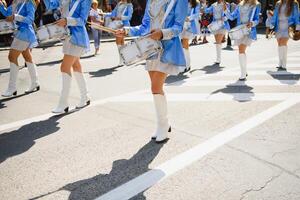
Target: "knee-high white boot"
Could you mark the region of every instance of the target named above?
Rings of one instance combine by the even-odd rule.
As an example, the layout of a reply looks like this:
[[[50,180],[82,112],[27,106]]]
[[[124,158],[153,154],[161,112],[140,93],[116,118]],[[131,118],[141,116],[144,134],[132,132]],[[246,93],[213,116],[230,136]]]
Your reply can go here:
[[[241,80],[245,80],[247,76],[247,63],[246,54],[239,54],[239,60],[241,71],[240,81]]]
[[[282,46],[278,46],[278,53],[279,63],[278,68],[282,67],[282,61],[283,59],[282,54],[283,56],[282,51]]]
[[[120,53],[120,49],[122,45],[117,45],[118,50],[119,54],[119,62],[118,66],[123,66],[124,64],[124,62],[122,58]]]
[[[191,69],[191,65],[190,54],[189,49],[187,49],[183,48],[184,52],[184,54],[186,62],[186,71],[185,69],[186,72],[190,70]]]
[[[25,93],[29,93],[40,90],[40,84],[39,86],[38,76],[36,68],[36,65],[32,63],[26,62],[26,63],[29,73],[31,80],[31,84],[28,90],[25,91]]]
[[[165,96],[160,94],[154,94],[153,96],[155,109],[156,113],[157,121],[157,126],[156,131],[153,137],[151,138],[155,139],[157,143],[161,143],[166,141],[168,136],[168,132],[170,132],[170,126],[168,120],[167,101]]]
[[[70,91],[72,78],[69,74],[62,72],[62,88],[58,105],[57,106],[52,112],[56,114],[60,114],[67,113],[69,110],[68,99]]]
[[[216,64],[220,64],[221,62],[221,56],[222,44],[216,44]]]
[[[17,90],[16,85],[19,69],[19,68],[16,64],[12,63],[10,63],[10,74],[8,86],[7,90],[1,95],[4,97],[9,97],[13,95],[17,95]]]
[[[287,46],[282,46],[282,68],[286,69],[287,65]]]
[[[74,72],[74,75],[78,85],[80,93],[80,101],[78,105],[75,107],[78,109],[82,108],[90,104],[90,99],[88,95],[88,91],[85,78],[84,79],[83,73],[78,72]]]

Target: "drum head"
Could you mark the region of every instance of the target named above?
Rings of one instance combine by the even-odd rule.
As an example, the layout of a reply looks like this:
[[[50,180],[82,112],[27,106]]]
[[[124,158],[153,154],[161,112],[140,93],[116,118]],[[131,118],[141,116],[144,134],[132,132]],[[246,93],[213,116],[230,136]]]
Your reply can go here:
[[[42,41],[50,39],[48,38],[50,37],[46,27],[44,26],[43,26],[37,29],[37,36],[39,41]]]
[[[145,38],[137,39],[136,41],[137,45],[140,50],[142,55],[147,54],[151,51],[156,54],[157,50],[161,49],[161,44],[154,40],[148,37]]]
[[[123,60],[126,65],[131,65],[139,61],[141,58],[140,52],[137,45],[135,41],[131,41],[133,42],[128,43],[120,48],[120,54]]]
[[[47,26],[49,33],[51,39],[60,38],[62,38],[66,33],[66,31],[64,27],[62,27],[55,25],[50,25],[48,26]]]

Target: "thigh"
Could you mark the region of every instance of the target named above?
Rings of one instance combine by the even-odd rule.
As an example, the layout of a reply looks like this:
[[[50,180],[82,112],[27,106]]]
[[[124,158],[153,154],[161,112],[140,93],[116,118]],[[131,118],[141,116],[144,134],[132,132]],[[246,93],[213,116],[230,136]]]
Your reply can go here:
[[[214,35],[215,37],[216,43],[221,43],[224,36],[223,34],[218,34]]]
[[[81,72],[80,73],[82,72],[81,62],[80,64],[80,60],[81,59],[77,58],[72,66],[73,70],[77,72]]]
[[[63,72],[70,73],[71,68],[74,64],[77,58],[78,60],[78,57],[76,57],[68,55],[64,55],[63,60],[61,66],[61,71]]]
[[[152,81],[152,85],[159,88],[162,88],[164,84],[167,77],[167,74],[160,72],[153,72]]]
[[[28,62],[33,63],[31,51],[29,48],[27,49],[26,50],[22,52],[22,56],[23,56],[26,62]]]
[[[10,49],[8,57],[10,62],[12,62],[16,64],[17,65],[18,65],[17,61],[18,63],[18,59],[19,55],[23,52],[14,49]]]

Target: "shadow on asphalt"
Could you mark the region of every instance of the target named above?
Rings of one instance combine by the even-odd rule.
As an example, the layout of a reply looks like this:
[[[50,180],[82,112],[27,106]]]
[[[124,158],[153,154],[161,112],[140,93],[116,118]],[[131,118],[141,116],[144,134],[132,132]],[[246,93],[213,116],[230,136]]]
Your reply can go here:
[[[191,70],[191,73],[193,73],[197,71],[204,71],[206,75],[207,74],[211,74],[216,73],[223,71],[224,67],[223,67],[218,64],[214,63],[213,65],[208,65],[204,67],[199,69],[195,69]]]
[[[35,140],[57,132],[60,128],[58,126],[59,122],[57,121],[66,115],[61,115],[59,116],[53,116],[48,119],[43,121],[35,122],[25,125],[16,130],[9,132],[4,133],[0,135],[0,163],[4,162],[5,160],[9,158],[23,153],[30,149],[35,143]]]
[[[102,77],[106,76],[111,75],[115,72],[117,72],[119,68],[123,67],[125,66],[114,66],[116,67],[101,69],[97,71],[92,72],[88,72],[91,77],[94,78],[98,77]]]
[[[228,85],[227,84],[225,88],[219,89],[211,93],[211,95],[213,95],[219,93],[230,94],[233,96],[233,100],[240,102],[248,102],[252,100],[252,98],[256,95],[252,92],[253,88],[253,87],[248,86],[246,83],[247,82],[242,82],[244,84],[241,86],[236,85],[237,83],[241,83],[241,80],[236,82]],[[242,93],[244,94],[239,94]]]
[[[157,156],[164,144],[157,144],[153,141],[150,141],[145,145],[135,154],[129,159],[123,159],[117,160],[113,162],[112,168],[109,174],[100,174],[93,177],[68,184],[57,190],[31,199],[38,199],[60,191],[70,191],[69,200],[77,200],[82,199],[89,200],[93,200],[98,197],[135,178],[151,170],[148,165],[153,161],[153,159]],[[165,175],[161,170],[157,170],[153,172],[155,175],[154,181],[159,179]],[[130,199],[135,200],[144,200],[147,198],[141,193],[136,196]]]
[[[276,74],[276,72],[280,72],[280,70],[276,70],[278,71],[267,71],[267,72],[272,78],[277,80],[280,81],[281,84],[290,85],[294,85],[298,83],[300,79],[300,75],[298,74],[294,74],[290,72],[286,72],[286,74]],[[284,82],[284,80],[293,80],[292,82],[288,83]]]
[[[189,78],[190,77],[185,74],[187,73],[180,73],[179,75],[173,76],[168,76],[165,82],[165,83],[169,84],[176,83],[177,85],[178,81],[180,83],[179,81],[182,81]]]

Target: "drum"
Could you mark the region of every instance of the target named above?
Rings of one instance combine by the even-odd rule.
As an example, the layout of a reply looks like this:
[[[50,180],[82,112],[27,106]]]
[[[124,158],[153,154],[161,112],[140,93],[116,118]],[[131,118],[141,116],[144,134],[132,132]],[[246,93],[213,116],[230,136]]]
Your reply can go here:
[[[250,29],[245,25],[240,25],[234,28],[229,31],[229,37],[233,40],[237,40],[241,39],[245,36],[250,34]]]
[[[13,22],[9,22],[5,20],[0,20],[0,35],[12,33],[16,30],[15,24]]]
[[[223,28],[224,24],[225,23],[221,20],[219,20],[211,22],[208,26],[209,31],[213,33]]]
[[[115,30],[119,29],[123,27],[123,22],[120,20],[113,20],[115,21],[111,21],[108,25],[108,27]]]
[[[142,37],[135,39],[128,43],[124,45],[120,48],[120,54],[123,60],[125,65],[132,65],[144,60],[145,60],[157,54],[162,51],[162,45],[160,41],[158,41],[154,40],[147,36],[143,37]]]
[[[59,41],[65,39],[68,34],[68,32],[66,28],[58,26],[55,24],[50,24],[42,26],[37,29],[36,33],[39,43],[46,43],[50,42]]]

